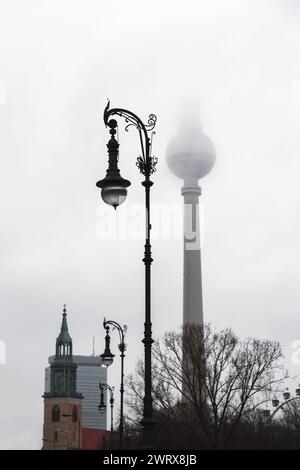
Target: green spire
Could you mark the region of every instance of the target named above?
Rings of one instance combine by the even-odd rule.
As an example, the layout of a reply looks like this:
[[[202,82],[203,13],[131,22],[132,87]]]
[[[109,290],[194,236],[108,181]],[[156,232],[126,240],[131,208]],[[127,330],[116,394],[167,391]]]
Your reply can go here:
[[[44,398],[63,397],[83,398],[81,394],[76,392],[76,375],[77,365],[73,362],[72,355],[72,340],[69,334],[67,322],[66,304],[63,307],[63,315],[60,333],[56,340],[56,354],[51,366],[51,387],[50,392],[44,394]]]
[[[72,359],[72,339],[70,336],[68,329],[67,320],[66,306],[64,303],[63,310],[63,315],[60,334],[57,338],[56,343],[56,359],[61,358],[65,359],[67,358]]]

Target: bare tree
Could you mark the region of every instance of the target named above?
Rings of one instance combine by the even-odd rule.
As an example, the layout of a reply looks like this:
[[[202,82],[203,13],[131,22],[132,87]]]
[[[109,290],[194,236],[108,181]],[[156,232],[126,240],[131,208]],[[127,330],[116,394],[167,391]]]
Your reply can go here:
[[[249,338],[240,341],[229,328],[217,332],[209,325],[202,327],[192,325],[179,332],[167,332],[161,341],[155,342],[153,350],[153,365],[154,401],[157,418],[169,428],[181,429],[180,434],[186,429],[185,437],[191,434],[193,442],[196,436],[199,443],[214,449],[231,447],[238,427],[258,408],[268,401],[273,392],[287,376],[282,364],[283,354],[278,342]],[[135,376],[131,376],[128,381],[129,394],[127,398],[127,405],[131,411],[131,419],[138,425],[138,417],[141,416],[143,389],[143,367],[139,362]],[[156,435],[161,435],[160,430],[156,429]],[[194,441],[193,448],[198,445]]]

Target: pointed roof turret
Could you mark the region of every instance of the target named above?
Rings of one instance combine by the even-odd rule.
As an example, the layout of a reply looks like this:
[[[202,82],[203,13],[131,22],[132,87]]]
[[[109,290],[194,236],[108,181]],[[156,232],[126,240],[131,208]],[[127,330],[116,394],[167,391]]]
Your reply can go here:
[[[82,394],[76,392],[76,375],[77,365],[73,362],[72,355],[72,339],[68,331],[66,305],[64,303],[63,310],[62,321],[60,333],[56,340],[56,353],[55,358],[51,364],[51,383],[50,392],[44,393],[44,398],[63,397],[83,398]]]
[[[56,358],[65,358],[67,357],[72,358],[72,339],[70,336],[68,329],[67,321],[66,304],[64,304],[63,309],[63,315],[60,334],[57,338],[56,343]]]

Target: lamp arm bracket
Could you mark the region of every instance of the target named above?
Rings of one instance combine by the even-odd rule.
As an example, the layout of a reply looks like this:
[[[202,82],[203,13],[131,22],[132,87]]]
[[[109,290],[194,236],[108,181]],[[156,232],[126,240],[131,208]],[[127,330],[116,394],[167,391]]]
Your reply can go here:
[[[114,387],[112,387],[109,385],[105,383],[100,382],[99,385],[100,390],[102,388],[109,390],[110,394],[112,394],[114,390]]]
[[[124,338],[127,331],[127,325],[123,325],[123,327],[118,323],[112,320],[105,320],[103,324],[103,325],[105,329],[108,325],[111,325],[113,327],[113,331],[115,329],[118,331],[120,339],[120,343],[123,344],[124,344]]]
[[[153,137],[155,133],[153,130],[156,124],[157,118],[155,114],[150,114],[146,125],[135,113],[128,110],[120,108],[110,108],[110,100],[105,108],[103,118],[106,127],[108,124],[109,118],[114,115],[117,115],[124,118],[126,123],[125,129],[127,132],[130,126],[135,126],[139,133],[142,155],[137,158],[136,164],[143,175],[149,176],[156,171],[156,166],[158,161],[157,157],[151,156]],[[149,133],[151,133],[151,137],[149,137]]]

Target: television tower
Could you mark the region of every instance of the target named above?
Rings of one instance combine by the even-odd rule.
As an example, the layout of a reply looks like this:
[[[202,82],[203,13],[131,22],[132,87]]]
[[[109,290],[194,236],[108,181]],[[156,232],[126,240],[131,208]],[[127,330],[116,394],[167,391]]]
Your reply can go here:
[[[202,128],[196,116],[186,116],[182,121],[176,136],[169,142],[166,153],[166,160],[170,169],[175,175],[183,180],[183,186],[180,192],[184,198],[184,259],[183,282],[183,325],[192,324],[203,325],[202,277],[201,279],[201,258],[200,235],[199,212],[198,206],[201,193],[201,189],[198,183],[200,178],[202,178],[208,174],[212,168],[215,162],[216,154],[214,146],[210,139],[203,133]]]

